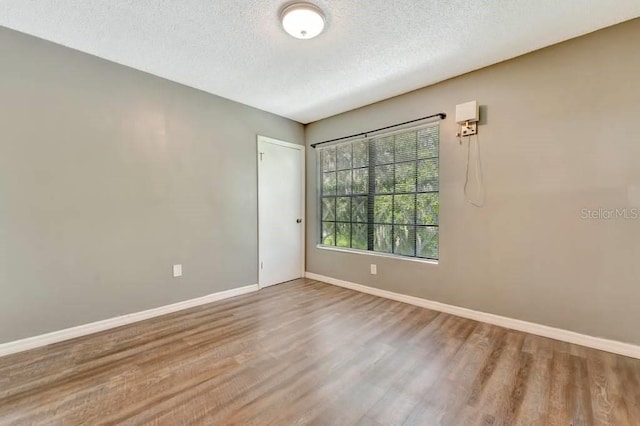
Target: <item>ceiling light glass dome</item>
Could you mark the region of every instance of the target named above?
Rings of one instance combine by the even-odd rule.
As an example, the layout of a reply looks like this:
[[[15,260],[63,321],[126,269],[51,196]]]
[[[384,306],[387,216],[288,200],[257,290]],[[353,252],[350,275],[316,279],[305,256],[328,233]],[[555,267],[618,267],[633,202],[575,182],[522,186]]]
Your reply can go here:
[[[324,16],[321,10],[315,5],[307,3],[295,3],[282,10],[281,17],[282,25],[286,32],[292,36],[299,39],[310,39],[315,37],[323,31],[325,24]]]

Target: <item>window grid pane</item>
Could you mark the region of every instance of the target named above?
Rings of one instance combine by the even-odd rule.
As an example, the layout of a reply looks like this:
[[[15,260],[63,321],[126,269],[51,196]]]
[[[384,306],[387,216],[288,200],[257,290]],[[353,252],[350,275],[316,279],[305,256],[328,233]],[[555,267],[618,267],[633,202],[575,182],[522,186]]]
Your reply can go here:
[[[319,148],[318,162],[321,179],[319,190],[320,226],[320,244],[430,259],[438,259],[439,189],[439,125],[430,126],[389,135],[343,143],[325,148]]]

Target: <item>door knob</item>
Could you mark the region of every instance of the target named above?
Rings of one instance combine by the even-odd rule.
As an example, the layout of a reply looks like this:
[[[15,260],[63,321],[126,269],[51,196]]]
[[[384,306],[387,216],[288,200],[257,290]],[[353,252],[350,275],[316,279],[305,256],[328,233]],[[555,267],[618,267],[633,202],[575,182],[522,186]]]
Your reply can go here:
[[[296,221],[296,223],[301,223],[302,221],[301,217],[300,219],[299,217]]]

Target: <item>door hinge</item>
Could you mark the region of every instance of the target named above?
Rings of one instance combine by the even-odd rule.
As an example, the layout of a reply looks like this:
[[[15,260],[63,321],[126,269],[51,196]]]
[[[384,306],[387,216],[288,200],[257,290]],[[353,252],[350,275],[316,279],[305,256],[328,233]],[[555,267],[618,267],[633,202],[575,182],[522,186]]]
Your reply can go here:
[[[263,269],[263,262],[260,262],[260,268]]]
[[[259,153],[260,157],[260,161],[263,161],[263,158],[264,152],[261,152]]]

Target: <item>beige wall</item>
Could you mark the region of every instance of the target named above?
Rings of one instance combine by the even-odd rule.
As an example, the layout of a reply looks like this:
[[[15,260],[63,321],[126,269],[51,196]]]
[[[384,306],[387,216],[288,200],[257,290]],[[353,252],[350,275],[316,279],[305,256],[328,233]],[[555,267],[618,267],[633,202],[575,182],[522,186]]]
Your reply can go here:
[[[593,335],[640,344],[640,220],[583,220],[581,209],[640,208],[640,141],[637,130],[640,114],[640,19],[631,21],[426,88],[314,123],[306,127],[307,143],[351,134],[443,111],[449,116],[441,125],[441,196],[440,261],[438,265],[364,255],[339,253],[317,248],[315,151],[308,150],[308,222],[307,271],[401,293]],[[467,148],[456,141],[455,104],[476,99],[486,107],[485,124],[480,127],[479,134],[487,196],[486,207],[479,209],[465,203],[462,192]],[[369,275],[369,264],[378,264],[378,276]]]
[[[303,144],[303,126],[292,121],[0,27],[0,343],[159,306],[257,282],[257,183],[256,134]],[[172,279],[173,263],[183,264],[184,277]]]

